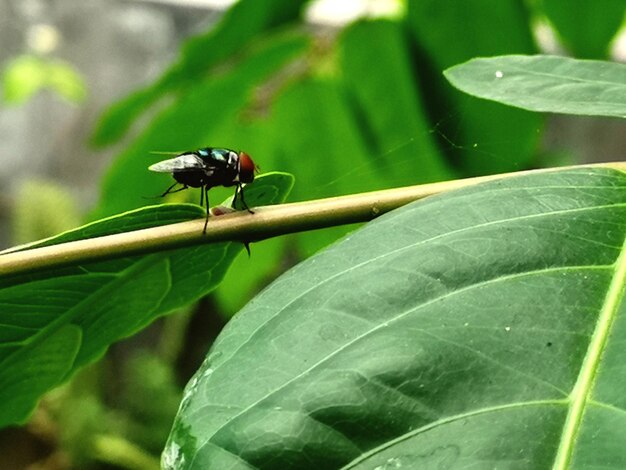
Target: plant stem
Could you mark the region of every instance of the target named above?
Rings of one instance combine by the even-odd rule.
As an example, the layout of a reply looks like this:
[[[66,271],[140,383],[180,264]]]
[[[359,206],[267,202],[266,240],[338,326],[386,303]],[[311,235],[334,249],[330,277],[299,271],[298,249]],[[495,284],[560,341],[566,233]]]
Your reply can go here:
[[[12,274],[118,257],[141,254],[206,243],[230,241],[253,242],[280,235],[372,220],[382,214],[413,201],[432,195],[488,181],[525,174],[542,173],[565,169],[555,168],[502,174],[392,189],[310,201],[254,208],[254,215],[243,211],[213,217],[208,225],[206,234],[201,233],[205,220],[196,220],[146,229],[15,252],[0,253],[0,275]],[[570,167],[564,168],[610,168],[626,171],[626,162],[605,163]]]
[[[102,434],[95,437],[93,441],[93,448],[95,457],[101,461],[118,466],[122,468],[134,470],[158,470],[160,466],[158,459],[132,443],[118,436]]]

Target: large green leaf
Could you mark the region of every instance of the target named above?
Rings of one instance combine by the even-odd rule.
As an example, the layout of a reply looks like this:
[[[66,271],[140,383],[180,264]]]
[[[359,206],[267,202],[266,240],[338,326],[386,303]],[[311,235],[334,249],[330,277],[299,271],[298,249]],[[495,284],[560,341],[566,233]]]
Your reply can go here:
[[[429,0],[408,0],[408,22],[417,41],[417,47],[424,53],[415,66],[420,74],[425,98],[433,115],[437,130],[444,134],[443,142],[454,144],[446,147],[455,164],[467,174],[487,174],[518,170],[528,166],[534,158],[542,124],[542,116],[504,107],[493,103],[475,101],[451,88],[441,78],[441,72],[447,68],[475,57],[508,54],[527,54],[536,52],[530,26],[530,15],[523,0],[459,0],[451,1]],[[429,76],[429,65],[435,69]]]
[[[0,417],[0,426],[23,421],[44,392],[59,384],[80,367],[96,359],[103,354],[111,343],[137,332],[156,318],[183,306],[210,292],[219,284],[232,261],[242,249],[241,243],[227,242],[177,249],[155,254],[114,259],[0,278]],[[195,205],[179,204],[147,207],[90,224],[28,247],[42,246],[179,222],[204,217],[204,209]],[[246,202],[252,206],[277,203],[284,200],[294,181],[289,174],[274,173],[261,176],[245,188]]]
[[[555,27],[568,49],[577,57],[593,59],[607,58],[610,41],[616,34],[624,20],[626,12],[626,3],[622,0],[596,0],[592,2],[584,0],[541,0],[546,15]]]
[[[382,217],[282,276],[248,305],[227,326],[187,388],[163,457],[164,468],[294,469],[343,468],[625,468],[626,460],[624,422],[626,370],[623,366],[623,343],[626,339],[626,314],[622,300],[626,270],[626,174],[608,169],[573,169],[518,177],[470,187],[405,206]]]
[[[535,56],[523,56],[513,55],[497,57],[474,59],[446,70],[444,75],[455,86],[463,91],[472,95],[532,111],[626,118],[626,65],[617,63],[599,61],[570,59],[565,57],[541,55]]]

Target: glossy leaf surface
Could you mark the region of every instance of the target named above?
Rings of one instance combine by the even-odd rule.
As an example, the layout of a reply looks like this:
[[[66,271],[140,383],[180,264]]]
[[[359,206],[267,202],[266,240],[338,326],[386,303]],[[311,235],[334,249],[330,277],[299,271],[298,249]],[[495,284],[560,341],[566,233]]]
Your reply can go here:
[[[533,111],[594,116],[626,117],[626,64],[587,60],[578,60],[557,56],[513,56],[474,59],[446,70],[444,75],[454,86],[469,94],[482,98]]]
[[[165,468],[273,469],[356,468],[596,468],[609,461],[614,469],[626,466],[624,446],[623,343],[626,339],[623,293],[626,270],[626,174],[612,170],[576,169],[524,176],[479,185],[407,205],[380,218],[286,273],[246,306],[224,330],[199,371],[189,383],[162,460]]]

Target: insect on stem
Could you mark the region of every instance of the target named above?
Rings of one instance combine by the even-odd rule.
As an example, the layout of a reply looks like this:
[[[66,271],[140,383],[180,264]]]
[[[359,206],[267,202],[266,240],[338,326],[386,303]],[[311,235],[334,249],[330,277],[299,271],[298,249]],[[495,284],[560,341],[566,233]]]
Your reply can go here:
[[[161,161],[150,166],[151,171],[173,174],[172,175],[176,182],[167,189],[161,196],[184,190],[190,187],[195,188],[200,188],[200,205],[207,208],[203,234],[206,234],[209,218],[209,203],[208,192],[212,187],[219,186],[230,187],[235,185],[235,192],[232,205],[234,209],[239,194],[243,208],[252,214],[254,213],[247,205],[244,198],[243,183],[252,183],[258,167],[247,153],[228,149],[207,147],[193,151],[181,153],[173,158]],[[183,184],[182,188],[171,190],[178,184]],[[250,253],[248,244],[244,243],[246,250]]]

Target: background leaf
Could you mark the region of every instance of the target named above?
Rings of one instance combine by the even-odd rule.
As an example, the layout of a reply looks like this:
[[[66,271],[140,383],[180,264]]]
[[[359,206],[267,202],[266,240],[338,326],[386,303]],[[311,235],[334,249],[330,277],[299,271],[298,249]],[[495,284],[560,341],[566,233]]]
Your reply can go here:
[[[595,59],[603,59],[608,57],[608,46],[618,31],[624,20],[626,12],[626,6],[622,0],[600,0],[592,2],[587,2],[583,0],[542,0],[543,11],[549,20],[553,24],[568,50],[578,58]]]
[[[475,57],[505,54],[528,54],[536,52],[530,25],[530,13],[522,0],[503,0],[495,2],[488,0],[473,0],[446,2],[435,0],[408,0],[408,23],[419,53],[414,59],[414,65],[420,74],[419,85],[427,99],[427,105],[432,115],[432,121],[444,136],[443,143],[455,165],[466,175],[490,174],[518,170],[528,166],[534,157],[543,122],[542,116],[489,103],[476,101],[452,89],[441,80],[441,72],[450,67]],[[454,142],[450,146],[449,137]]]
[[[2,82],[4,96],[4,100],[9,103],[20,103],[25,101],[45,86],[46,78],[46,67],[42,60],[32,56],[20,56],[10,62],[6,67],[3,73]]]
[[[453,85],[467,93],[483,98],[534,111],[575,114],[593,116],[626,117],[626,65],[601,61],[579,60],[555,56],[512,56],[474,59],[445,71],[445,76]]]
[[[574,169],[518,177],[475,186],[410,204],[382,217],[288,272],[260,294],[230,322],[187,387],[163,460],[165,468],[339,468],[367,468],[494,467],[512,463],[521,468],[575,467],[586,468],[610,461],[621,467],[626,458],[617,433],[624,404],[620,345],[623,340],[623,280],[626,273],[626,174],[611,169]],[[598,453],[598,434],[608,436]]]
[[[59,60],[46,59],[31,55],[22,55],[11,60],[6,66],[2,75],[2,85],[5,102],[12,104],[21,104],[31,98],[35,93],[47,88],[55,91],[69,101],[80,102],[86,97],[86,86],[82,77],[71,65]]]
[[[354,24],[344,32],[340,42],[341,52],[341,62],[346,89],[352,99],[352,103],[366,141],[370,144],[370,151],[374,166],[380,173],[379,177],[387,187],[424,183],[449,179],[453,173],[443,158],[429,129],[430,124],[417,89],[414,84],[415,78],[411,69],[407,30],[398,22],[386,21],[369,21]],[[376,66],[372,68],[372,57],[376,57]],[[371,47],[363,48],[364,43],[371,43]]]
[[[17,189],[16,205],[13,209],[13,238],[16,243],[21,244],[44,238],[50,237],[76,227],[80,225],[80,217],[76,201],[72,197],[70,191],[65,187],[44,179],[30,179],[22,182]]]
[[[295,201],[307,200],[313,196],[326,197],[337,194],[346,194],[380,188],[381,182],[372,171],[364,171],[356,178],[342,178],[356,168],[375,169],[375,164],[369,157],[367,146],[362,137],[346,106],[346,98],[341,87],[331,80],[313,78],[295,83],[281,94],[272,110],[273,131],[277,148],[276,160],[278,167],[289,169],[302,184],[295,187],[291,199]],[[330,229],[296,235],[301,254],[308,255],[331,242],[347,231],[346,227],[334,227]],[[285,132],[286,129],[307,127],[308,132]],[[323,101],[324,107],[318,106]]]
[[[204,34],[191,39],[183,46],[180,59],[154,84],[135,93],[109,110],[104,116],[92,139],[93,144],[100,146],[108,145],[121,138],[134,120],[152,104],[170,92],[184,90],[188,85],[193,85],[199,77],[215,72],[211,69],[221,62],[234,56],[256,40],[260,34],[267,30],[292,22],[297,18],[305,0],[269,0],[262,2],[251,0],[241,0],[228,10],[218,27],[211,29]],[[213,111],[220,110],[217,106]]]
[[[137,256],[90,263],[0,278],[0,384],[11,384],[2,389],[5,406],[0,408],[0,427],[25,420],[42,393],[54,387],[73,374],[76,370],[100,357],[112,343],[139,331],[156,318],[192,302],[214,289],[220,282],[233,259],[244,248],[240,243],[226,242],[189,247],[146,256]],[[193,205],[180,204],[148,207],[93,223],[27,247],[42,246],[167,224],[203,217],[206,209]],[[246,188],[246,201],[253,206],[283,202],[293,184],[293,178],[287,174],[275,173],[260,176]],[[38,371],[24,376],[16,371]],[[66,348],[58,347],[61,341],[66,341]]]

